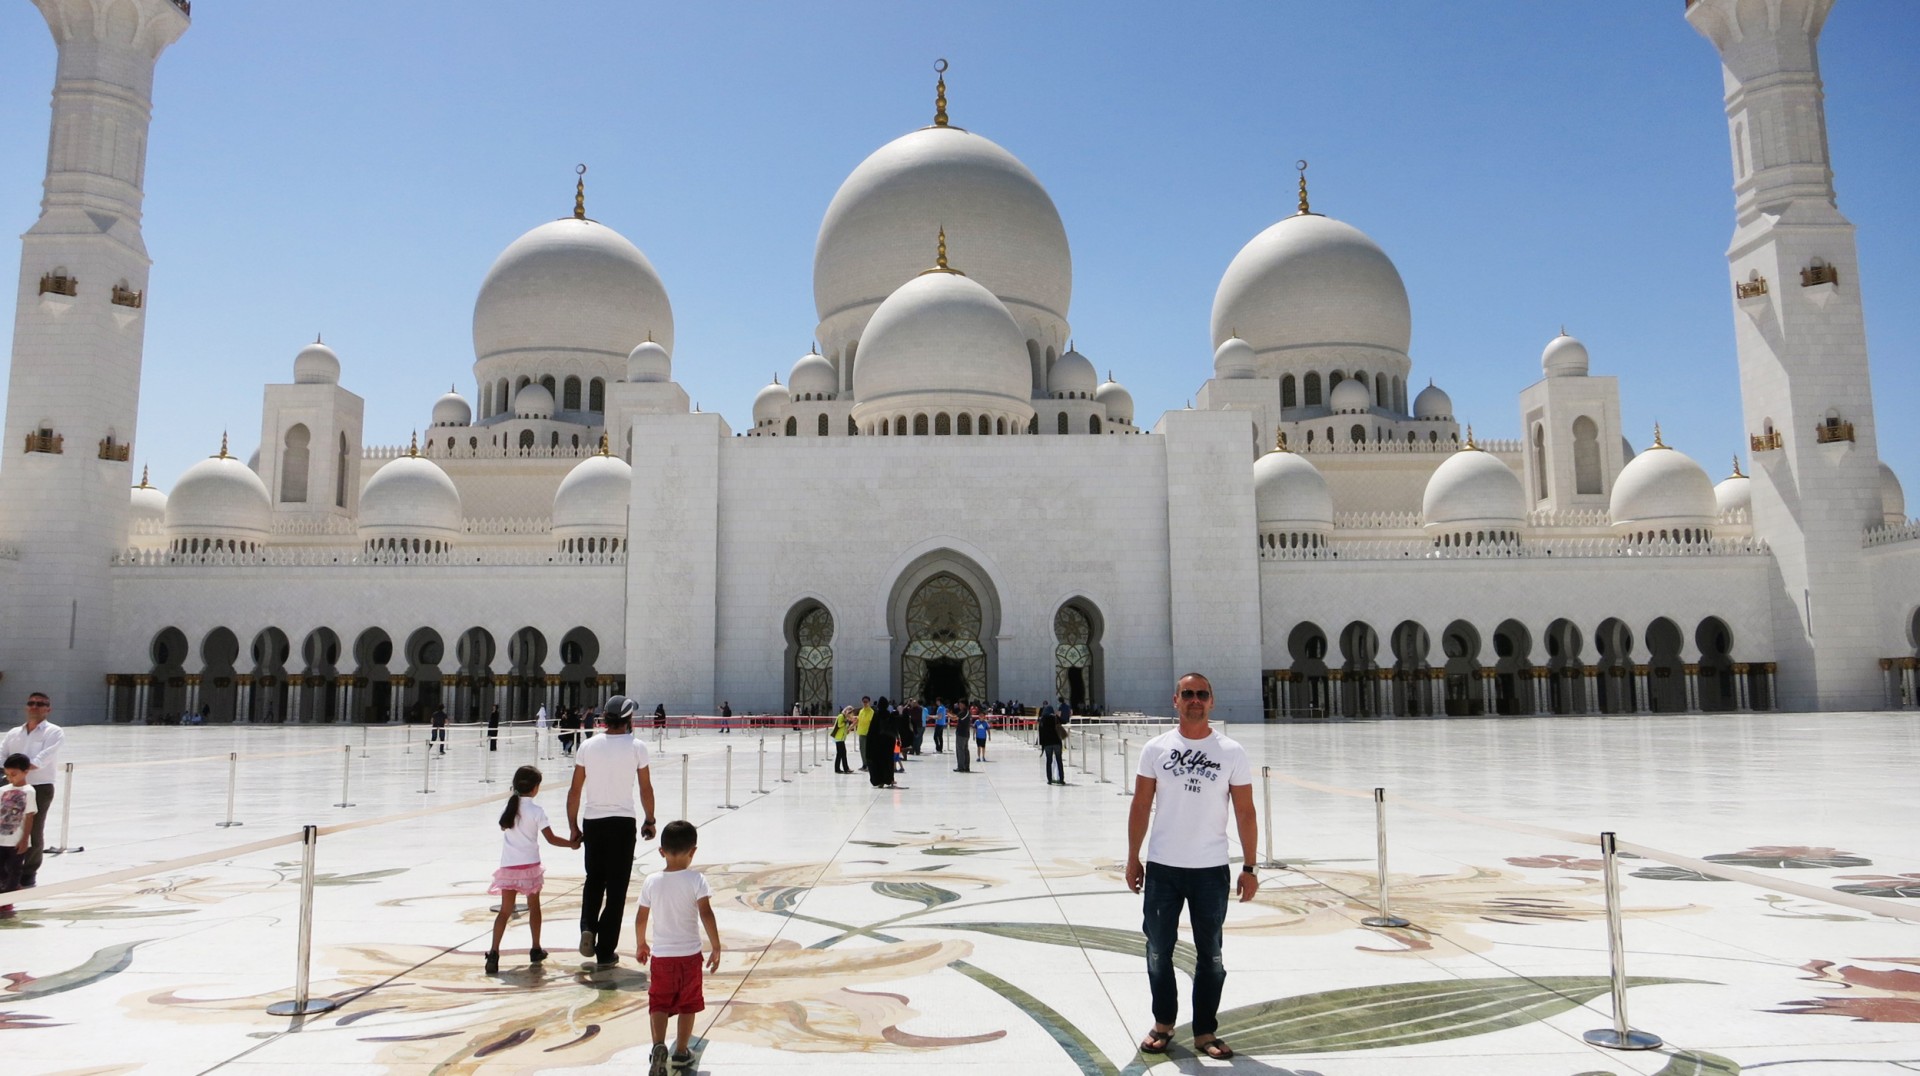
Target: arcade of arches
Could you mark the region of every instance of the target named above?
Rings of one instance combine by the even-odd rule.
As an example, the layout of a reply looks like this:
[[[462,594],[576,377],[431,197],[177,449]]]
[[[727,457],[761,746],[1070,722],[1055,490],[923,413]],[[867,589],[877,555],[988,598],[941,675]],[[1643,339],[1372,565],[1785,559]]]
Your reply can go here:
[[[1493,628],[1490,664],[1479,628],[1457,620],[1440,631],[1438,654],[1426,626],[1408,620],[1393,628],[1385,646],[1373,626],[1356,620],[1332,638],[1312,621],[1296,625],[1286,641],[1290,666],[1265,672],[1263,690],[1267,716],[1450,716],[1621,713],[1686,713],[1766,710],[1773,709],[1775,663],[1737,660],[1730,628],[1718,617],[1703,618],[1693,631],[1696,658],[1685,659],[1686,640],[1678,623],[1662,616],[1645,626],[1644,649],[1636,658],[1634,630],[1617,617],[1601,621],[1594,630],[1590,650],[1580,627],[1566,619],[1555,619],[1544,630],[1545,663],[1536,664],[1527,656],[1536,653],[1531,628],[1513,619]]]

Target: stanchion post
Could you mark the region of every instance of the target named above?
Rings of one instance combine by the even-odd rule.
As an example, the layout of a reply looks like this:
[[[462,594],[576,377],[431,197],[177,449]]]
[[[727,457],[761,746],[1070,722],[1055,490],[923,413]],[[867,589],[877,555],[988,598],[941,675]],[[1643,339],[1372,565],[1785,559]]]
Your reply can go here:
[[[1131,796],[1134,782],[1130,780],[1122,780],[1120,790],[1115,794],[1125,796]],[[1121,754],[1124,759],[1131,759],[1130,740],[1122,737],[1121,744]]]
[[[1263,814],[1266,821],[1265,852],[1265,861],[1259,866],[1269,869],[1284,869],[1286,865],[1276,859],[1273,850],[1273,837],[1276,823],[1271,804],[1271,770],[1269,766],[1262,765],[1261,769],[1263,804]]]
[[[1104,729],[1100,735],[1100,742],[1099,751],[1100,757],[1099,768],[1099,783],[1110,783],[1107,774],[1107,753],[1105,749],[1105,734]]]
[[[1655,1049],[1664,1044],[1658,1035],[1630,1028],[1627,1009],[1625,960],[1617,863],[1616,834],[1610,830],[1601,834],[1609,942],[1613,1027],[1584,1032],[1583,1039],[1589,1044],[1617,1050],[1632,1051]]]
[[[684,752],[680,754],[681,800],[681,808],[680,819],[687,819],[689,815],[689,754]]]
[[[83,852],[85,847],[69,845],[69,825],[75,779],[74,763],[67,762],[62,764],[66,779],[61,799],[62,804],[60,834],[60,844],[58,848],[46,850],[46,854],[54,855]]]
[[[429,749],[423,752],[423,784],[420,794],[429,794],[433,792],[430,786],[431,782],[430,773],[433,752]]]
[[[732,796],[733,754],[731,742],[724,747],[724,790],[723,803],[718,806],[722,809],[737,809],[737,805],[731,802]]]
[[[368,726],[363,724],[362,733],[361,758],[365,759],[369,757],[367,742],[368,742]]]
[[[342,794],[340,802],[333,805],[337,808],[348,808],[356,805],[350,799],[349,792],[350,770],[352,758],[352,748],[350,744],[343,744]]]
[[[494,752],[490,749],[483,749],[489,746],[484,741],[482,745],[483,767],[483,776],[478,783],[493,783],[491,757]]]
[[[765,794],[769,791],[764,787],[766,782],[764,778],[766,754],[766,743],[765,736],[763,735],[759,737],[758,748],[757,778],[755,792],[761,794]]]
[[[778,783],[790,783],[787,775],[787,735],[783,732],[779,737]]]
[[[302,833],[303,855],[294,998],[290,1001],[274,1003],[267,1008],[268,1014],[280,1016],[303,1016],[330,1012],[338,1006],[332,999],[309,999],[308,986],[311,943],[314,876],[318,834],[316,825],[305,825]]]
[[[1387,839],[1384,799],[1384,788],[1377,787],[1373,790],[1376,809],[1378,910],[1380,915],[1365,918],[1361,922],[1366,926],[1395,928],[1409,926],[1408,920],[1391,914],[1389,897]]]
[[[234,813],[237,779],[237,762],[238,752],[229,752],[229,776],[226,803],[226,820],[215,825],[219,828],[231,828],[242,824],[234,820]]]

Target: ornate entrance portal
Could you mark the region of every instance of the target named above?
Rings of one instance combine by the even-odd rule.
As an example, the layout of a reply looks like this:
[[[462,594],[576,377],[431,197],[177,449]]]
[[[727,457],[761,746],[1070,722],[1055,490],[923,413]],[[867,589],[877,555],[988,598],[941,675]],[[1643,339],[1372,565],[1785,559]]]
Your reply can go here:
[[[943,697],[950,701],[963,695],[976,701],[987,698],[987,655],[981,641],[982,611],[978,595],[957,577],[944,571],[927,579],[912,593],[906,609],[907,644],[901,658],[902,697],[909,698]]]

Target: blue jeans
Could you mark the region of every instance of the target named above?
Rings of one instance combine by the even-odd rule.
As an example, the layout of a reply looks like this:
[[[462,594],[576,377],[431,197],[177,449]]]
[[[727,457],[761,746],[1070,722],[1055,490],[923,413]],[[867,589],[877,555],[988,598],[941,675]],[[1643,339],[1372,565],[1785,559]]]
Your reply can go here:
[[[1173,957],[1179,937],[1178,924],[1183,902],[1188,908],[1198,961],[1193,973],[1192,1030],[1196,1037],[1213,1035],[1217,1028],[1217,1012],[1226,974],[1222,957],[1223,930],[1231,884],[1230,867],[1180,868],[1149,862],[1145,864],[1144,903],[1144,933],[1154,1021],[1170,1027],[1177,1022],[1177,989]]]
[[[1065,784],[1063,759],[1061,744],[1048,744],[1041,747],[1046,775],[1049,782],[1057,779],[1060,783]],[[1056,770],[1059,776],[1055,778]]]

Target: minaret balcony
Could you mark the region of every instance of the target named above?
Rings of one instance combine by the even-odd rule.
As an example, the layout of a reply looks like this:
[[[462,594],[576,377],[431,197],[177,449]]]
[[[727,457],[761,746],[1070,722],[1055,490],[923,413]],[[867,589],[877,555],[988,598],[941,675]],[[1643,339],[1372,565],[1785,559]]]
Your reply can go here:
[[[63,454],[64,437],[48,429],[25,435],[25,453]]]
[[[1783,448],[1783,437],[1777,430],[1769,430],[1763,433],[1750,436],[1750,447],[1753,452],[1759,452],[1774,451]]]
[[[1830,419],[1815,427],[1816,441],[1821,444],[1850,443],[1856,441],[1853,423]]]
[[[99,440],[98,445],[98,458],[107,461],[128,462],[130,458],[130,443],[118,443],[111,437]]]

